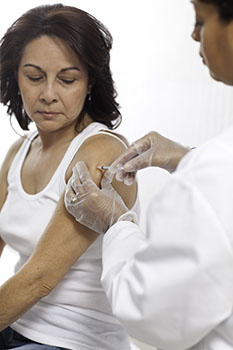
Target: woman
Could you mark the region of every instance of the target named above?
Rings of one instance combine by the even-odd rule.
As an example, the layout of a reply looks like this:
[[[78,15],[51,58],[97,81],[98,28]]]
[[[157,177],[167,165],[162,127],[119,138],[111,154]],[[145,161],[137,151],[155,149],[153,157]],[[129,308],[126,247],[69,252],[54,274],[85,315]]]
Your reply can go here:
[[[73,166],[78,160],[86,161],[97,185],[100,183],[102,172],[96,168],[103,163],[110,164],[125,148],[125,143],[117,136],[109,131],[118,123],[120,116],[115,98],[115,92],[109,66],[109,54],[112,42],[111,35],[103,25],[90,15],[76,8],[59,4],[34,8],[23,15],[10,27],[1,41],[0,60],[1,103],[8,106],[8,114],[16,117],[22,129],[27,130],[30,122],[35,122],[36,130],[21,138],[11,147],[3,164],[0,176],[1,191],[0,204],[1,209],[0,220],[1,248],[7,243],[19,252],[19,259],[15,268],[16,274],[0,287],[0,309],[1,349],[23,348],[28,350],[60,348],[82,350],[93,349],[129,349],[127,333],[113,316],[100,282],[101,268],[101,253],[102,237],[78,223],[65,211],[63,194]],[[115,188],[123,197],[127,206],[133,206],[136,196],[135,184],[129,189],[115,181]]]
[[[80,222],[97,211],[100,216],[104,214],[99,208],[105,208],[102,232],[121,216],[117,223],[105,234],[103,246],[103,268],[102,281],[115,315],[120,319],[128,331],[133,337],[164,350],[228,350],[233,349],[233,224],[232,216],[233,200],[233,127],[224,133],[196,149],[192,152],[154,132],[135,142],[111,167],[103,184],[103,190],[98,189],[90,180],[88,171],[81,162],[77,167],[76,176],[73,180],[73,188],[79,187],[79,191],[76,195],[76,205],[79,210]],[[212,77],[229,85],[233,85],[233,0],[193,0],[197,19],[192,36],[200,45],[200,54]],[[133,217],[115,196],[115,201],[119,205],[114,207],[108,193],[111,188],[107,180],[124,165],[124,171],[120,176],[128,182],[127,172],[133,172],[147,166],[160,166],[172,172],[176,169],[167,184],[153,199],[148,210],[146,239],[138,226],[129,220],[133,221]],[[79,194],[84,195],[86,190],[90,193],[84,202],[79,201]],[[90,207],[89,203],[95,194],[97,209]],[[73,209],[74,215],[74,205],[70,204]]]

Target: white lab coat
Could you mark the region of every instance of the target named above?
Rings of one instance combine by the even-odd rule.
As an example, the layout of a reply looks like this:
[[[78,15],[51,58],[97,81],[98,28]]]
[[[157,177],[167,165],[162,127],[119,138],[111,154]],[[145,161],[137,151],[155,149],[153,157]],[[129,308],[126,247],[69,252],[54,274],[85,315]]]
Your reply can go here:
[[[136,224],[126,221],[117,222],[105,235],[103,246],[103,266],[102,283],[115,314],[134,338],[164,350],[181,350],[185,349],[206,350],[233,350],[233,172],[233,127],[225,133],[186,155],[163,189],[153,198],[148,211],[146,236]]]

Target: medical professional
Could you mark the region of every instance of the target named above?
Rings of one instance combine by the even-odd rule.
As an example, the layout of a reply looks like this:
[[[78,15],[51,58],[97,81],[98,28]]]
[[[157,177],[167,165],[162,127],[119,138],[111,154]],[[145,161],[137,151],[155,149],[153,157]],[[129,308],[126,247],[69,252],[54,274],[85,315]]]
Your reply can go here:
[[[78,221],[84,224],[90,223],[90,217],[99,217],[103,220],[93,220],[94,230],[105,233],[103,245],[103,267],[102,282],[114,313],[121,321],[131,336],[160,349],[167,350],[228,350],[233,349],[233,128],[231,127],[221,135],[190,151],[154,132],[137,141],[111,166],[104,176],[101,190],[94,184],[84,163],[78,163],[74,170],[73,179],[67,189],[66,206],[69,212],[75,216]],[[200,43],[200,54],[212,77],[229,85],[233,85],[233,0],[193,0],[193,4],[196,12],[196,21],[192,38]],[[129,211],[111,186],[112,173],[116,172],[120,178],[129,184],[133,181],[136,170],[147,166],[160,166],[172,172],[172,176],[160,192],[154,196],[148,210],[146,235],[139,227],[134,213]],[[68,200],[71,190],[74,192],[73,205]]]

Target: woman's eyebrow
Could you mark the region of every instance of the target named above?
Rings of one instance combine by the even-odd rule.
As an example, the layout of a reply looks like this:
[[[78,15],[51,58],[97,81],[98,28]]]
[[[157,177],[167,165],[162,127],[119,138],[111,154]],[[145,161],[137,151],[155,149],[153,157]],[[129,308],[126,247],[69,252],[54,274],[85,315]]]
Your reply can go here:
[[[32,64],[25,64],[24,67],[32,67],[37,69],[41,71],[43,71],[42,68],[36,65]]]
[[[60,70],[60,74],[61,73],[71,70],[75,70],[80,71],[80,68],[79,68],[75,66],[70,66],[72,67],[67,67]],[[41,67],[34,64],[33,64],[27,63],[29,64],[25,64],[24,67],[32,67],[37,69],[38,70],[39,70],[44,73],[44,72]]]
[[[69,67],[61,69],[60,72],[64,72],[70,70],[76,70],[80,71],[80,68],[79,68],[75,66],[71,66],[73,67]]]

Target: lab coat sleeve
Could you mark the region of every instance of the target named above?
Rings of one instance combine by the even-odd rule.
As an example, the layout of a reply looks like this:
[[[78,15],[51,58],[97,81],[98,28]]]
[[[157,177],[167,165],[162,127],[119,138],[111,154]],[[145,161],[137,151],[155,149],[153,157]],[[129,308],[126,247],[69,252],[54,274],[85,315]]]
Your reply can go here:
[[[179,350],[186,349],[197,343],[214,328],[231,315],[233,303],[233,254],[231,245],[218,218],[209,203],[198,188],[178,175],[170,180],[159,194],[154,197],[148,210],[147,234],[145,239],[143,233],[137,225],[129,222],[117,222],[105,235],[103,245],[103,266],[102,283],[115,315],[123,324],[131,336],[150,345],[167,350]]]

